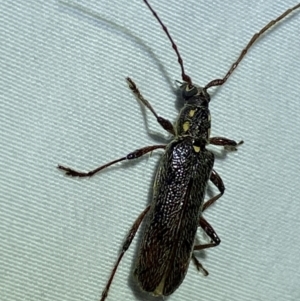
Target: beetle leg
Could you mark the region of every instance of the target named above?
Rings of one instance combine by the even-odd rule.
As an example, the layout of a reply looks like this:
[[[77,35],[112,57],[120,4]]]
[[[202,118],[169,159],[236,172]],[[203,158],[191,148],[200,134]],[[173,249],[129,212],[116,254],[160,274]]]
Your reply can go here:
[[[221,241],[217,234],[209,223],[201,216],[199,222],[199,226],[204,230],[206,234],[210,237],[211,241],[212,242],[200,245],[195,245],[193,251],[197,251],[202,250],[209,248],[215,247],[220,244]],[[198,270],[199,272],[201,269],[206,277],[209,274],[207,270],[203,268],[202,264],[199,262],[193,252],[192,257],[192,259]]]
[[[120,263],[123,256],[128,249],[141,223],[148,212],[150,208],[150,206],[148,206],[139,216],[134,223],[128,234],[124,243],[122,247],[121,253],[120,253],[116,263],[115,264],[112,271],[108,281],[102,293],[102,296],[100,301],[104,301],[106,298],[108,294],[109,289],[119,264]]]
[[[198,271],[202,271],[204,275],[204,276],[208,276],[209,274],[208,272],[199,261],[194,254],[193,252],[192,257],[193,263],[195,264]]]
[[[224,184],[221,178],[218,173],[214,170],[212,170],[210,177],[210,179],[212,182],[218,189],[220,193],[210,199],[203,204],[202,211],[203,212],[210,206],[215,202],[224,194],[225,188]]]
[[[245,142],[241,141],[237,143],[236,141],[223,137],[213,137],[209,139],[209,143],[215,145],[220,146],[224,146],[224,149],[227,151],[236,151],[238,146],[239,146]]]
[[[158,123],[167,131],[173,135],[175,135],[175,133],[173,125],[170,121],[158,115],[153,108],[147,99],[146,100],[140,92],[133,80],[131,78],[127,77],[126,80],[129,87],[134,95],[139,101],[149,109],[156,118]]]
[[[194,251],[197,251],[209,248],[214,247],[220,244],[221,241],[217,234],[209,223],[202,217],[200,217],[199,224],[199,225],[211,239],[211,243],[204,244],[202,245],[198,245],[194,246]]]
[[[74,177],[90,177],[97,173],[98,172],[112,165],[125,160],[129,160],[136,159],[154,150],[161,148],[165,148],[167,146],[165,145],[155,145],[151,146],[147,146],[140,149],[138,149],[130,153],[124,157],[118,159],[110,162],[95,169],[91,171],[87,172],[83,172],[77,171],[68,167],[67,167],[60,165],[59,164],[57,168],[64,171],[66,175]]]

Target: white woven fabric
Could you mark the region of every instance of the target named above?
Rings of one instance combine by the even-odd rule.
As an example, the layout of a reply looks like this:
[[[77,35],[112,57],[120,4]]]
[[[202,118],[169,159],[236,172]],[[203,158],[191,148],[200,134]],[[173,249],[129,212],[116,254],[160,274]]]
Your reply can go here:
[[[58,163],[82,170],[88,170],[127,154],[137,148],[162,142],[149,136],[140,107],[127,87],[124,77],[131,76],[159,114],[173,121],[177,114],[172,90],[176,79],[180,81],[180,69],[169,42],[156,21],[141,0],[129,1],[88,0],[72,2],[77,8],[54,1],[31,1],[0,1],[0,86],[0,299],[4,301],[15,300],[62,301],[99,300],[125,236],[135,219],[151,199],[151,187],[160,152],[129,164],[120,164],[90,179],[69,179],[55,168]],[[300,300],[299,238],[300,222],[299,184],[300,114],[300,9],[270,31],[255,45],[224,87],[213,91],[211,104],[212,118],[212,134],[245,141],[239,151],[216,161],[215,168],[223,178],[227,189],[224,196],[204,215],[223,241],[219,247],[201,253],[200,260],[211,274],[205,278],[191,265],[185,280],[169,300],[249,301]],[[177,44],[184,60],[186,71],[196,83],[203,85],[224,75],[254,33],[296,2],[292,0],[237,1],[165,1],[151,0],[152,4],[169,29]],[[140,233],[119,267],[107,300],[154,300],[151,296],[140,292],[131,275]],[[148,111],[146,117],[150,131],[164,133]]]

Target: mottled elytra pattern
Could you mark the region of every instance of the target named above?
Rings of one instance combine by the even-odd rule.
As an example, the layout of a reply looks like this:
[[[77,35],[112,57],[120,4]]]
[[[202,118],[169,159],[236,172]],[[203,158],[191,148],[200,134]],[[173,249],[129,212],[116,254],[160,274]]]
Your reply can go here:
[[[172,141],[166,145],[156,145],[146,146],[88,172],[81,172],[61,165],[57,167],[71,177],[90,177],[102,170],[121,161],[136,159],[157,149],[164,149],[156,175],[153,190],[153,199],[150,205],[139,216],[128,233],[119,256],[115,264],[102,294],[101,301],[105,300],[120,262],[131,243],[142,221],[146,221],[144,232],[140,245],[134,273],[136,279],[141,289],[157,296],[167,296],[173,293],[184,280],[191,258],[198,270],[203,270],[204,275],[209,275],[197,259],[194,252],[220,245],[220,239],[210,224],[203,216],[203,212],[215,202],[224,194],[225,188],[221,178],[214,169],[214,154],[205,147],[209,144],[221,146],[228,151],[235,151],[244,141],[239,142],[223,137],[210,137],[211,121],[209,107],[210,97],[207,91],[211,87],[223,85],[227,80],[242,60],[250,48],[261,35],[288,15],[300,7],[300,3],[289,9],[266,25],[258,32],[251,39],[223,78],[212,80],[202,88],[193,84],[191,77],[186,74],[181,55],[167,28],[147,0],[143,0],[166,34],[175,52],[181,71],[182,83],[180,89],[184,104],[174,124],[168,120],[158,115],[148,100],[142,95],[134,81],[130,78],[126,79],[129,87],[133,94],[143,105],[149,109],[163,128],[172,135]],[[210,239],[209,243],[195,245],[195,238],[198,227],[201,227]],[[220,192],[205,203],[204,199],[207,185],[210,180]]]

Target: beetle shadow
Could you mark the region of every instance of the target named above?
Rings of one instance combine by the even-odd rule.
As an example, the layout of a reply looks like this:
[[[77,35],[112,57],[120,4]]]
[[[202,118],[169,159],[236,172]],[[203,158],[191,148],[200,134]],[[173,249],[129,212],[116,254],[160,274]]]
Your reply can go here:
[[[86,17],[90,21],[94,23],[96,21],[101,23],[105,23],[105,25],[108,25],[109,29],[114,31],[114,33],[125,36],[139,47],[148,54],[151,59],[153,60],[156,65],[158,70],[160,71],[167,82],[168,85],[171,89],[172,93],[176,94],[172,81],[169,77],[165,68],[161,61],[159,60],[151,48],[140,38],[136,36],[129,30],[125,27],[105,18],[92,10],[71,1],[58,0],[58,3],[72,9],[74,13],[80,12],[80,15]]]
[[[99,14],[79,4],[75,3],[71,1],[58,0],[58,3],[67,7],[77,14],[80,13],[80,16],[84,16],[90,21],[94,23],[97,22],[103,23],[109,27],[105,30],[110,30],[119,35],[126,36],[129,40],[137,45],[141,49],[146,52],[155,64],[160,73],[162,74],[166,81],[171,91],[175,96],[177,93],[177,87],[173,83],[173,82],[168,75],[166,70],[163,64],[158,58],[150,47],[140,38],[134,35],[131,31],[124,27],[112,21],[105,18]],[[139,101],[138,102],[140,105],[145,127],[147,131],[148,136],[153,139],[159,143],[165,143],[168,137],[160,132],[152,132],[149,128],[147,119],[147,115],[145,106]]]

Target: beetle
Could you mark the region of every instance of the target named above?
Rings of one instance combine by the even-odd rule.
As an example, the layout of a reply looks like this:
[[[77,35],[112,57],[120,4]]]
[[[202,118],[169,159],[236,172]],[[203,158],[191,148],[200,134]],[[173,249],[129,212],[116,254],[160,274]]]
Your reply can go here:
[[[144,147],[134,151],[123,157],[108,163],[88,172],[81,172],[61,165],[57,167],[67,175],[75,177],[90,177],[102,170],[121,161],[136,159],[157,149],[164,149],[154,182],[152,203],[142,212],[134,223],[126,238],[119,256],[110,276],[102,295],[101,301],[105,300],[119,264],[132,241],[143,220],[147,219],[142,240],[139,249],[137,261],[134,271],[135,278],[143,291],[151,293],[156,296],[167,296],[173,293],[180,285],[184,279],[191,259],[195,264],[198,270],[202,270],[206,276],[208,273],[194,255],[194,251],[198,251],[220,245],[220,239],[212,227],[203,216],[203,212],[220,198],[224,193],[225,187],[221,178],[214,169],[214,154],[206,148],[208,144],[223,146],[226,151],[235,151],[244,141],[239,142],[223,137],[210,137],[211,120],[209,109],[210,96],[207,91],[210,88],[224,84],[258,38],[275,24],[300,7],[300,3],[287,10],[277,18],[271,21],[252,37],[237,59],[223,78],[212,80],[202,88],[194,84],[184,69],[183,61],[176,45],[165,26],[147,0],[143,0],[159,23],[166,34],[176,54],[181,70],[182,82],[180,86],[181,95],[184,101],[184,105],[180,111],[174,125],[168,120],[158,115],[148,100],[144,98],[134,81],[130,77],[126,79],[129,87],[136,98],[146,107],[150,110],[162,127],[173,136],[172,141],[166,145],[153,145]],[[210,239],[210,243],[195,245],[196,232],[199,225]],[[210,180],[217,188],[219,193],[204,203],[206,188]]]

